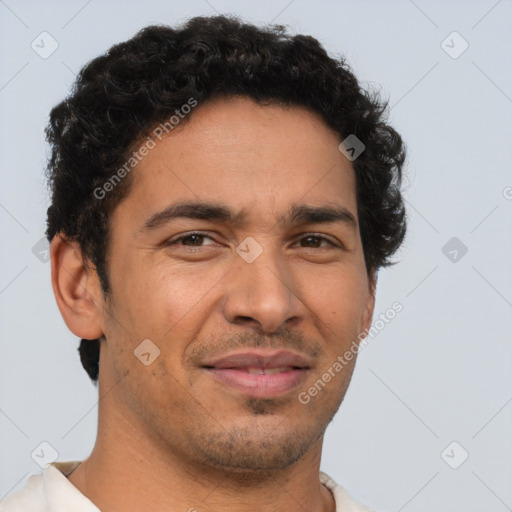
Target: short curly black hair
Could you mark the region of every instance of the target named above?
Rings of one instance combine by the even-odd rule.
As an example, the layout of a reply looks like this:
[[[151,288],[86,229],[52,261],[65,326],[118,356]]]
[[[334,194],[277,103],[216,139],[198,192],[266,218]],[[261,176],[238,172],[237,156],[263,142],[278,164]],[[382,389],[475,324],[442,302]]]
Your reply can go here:
[[[356,177],[357,210],[367,273],[392,264],[390,257],[402,243],[406,230],[406,213],[400,189],[405,158],[405,146],[399,134],[387,123],[388,101],[381,100],[379,93],[363,89],[343,57],[330,57],[317,39],[304,35],[289,35],[281,24],[259,27],[245,23],[235,16],[192,17],[178,29],[160,25],[148,26],[127,41],[113,46],[105,54],[94,59],[81,70],[68,97],[52,109],[46,133],[51,149],[47,172],[52,198],[47,214],[47,237],[50,242],[57,234],[79,243],[86,261],[90,261],[96,268],[105,296],[109,293],[108,264],[109,220],[114,209],[127,194],[132,180],[129,174],[107,194],[97,193],[125,162],[154,127],[167,120],[192,99],[200,104],[210,99],[242,95],[262,104],[272,103],[304,107],[317,114],[343,139],[354,134],[365,146],[363,153],[352,162]],[[99,366],[99,340],[81,340],[79,351],[83,366],[92,380],[97,381]]]

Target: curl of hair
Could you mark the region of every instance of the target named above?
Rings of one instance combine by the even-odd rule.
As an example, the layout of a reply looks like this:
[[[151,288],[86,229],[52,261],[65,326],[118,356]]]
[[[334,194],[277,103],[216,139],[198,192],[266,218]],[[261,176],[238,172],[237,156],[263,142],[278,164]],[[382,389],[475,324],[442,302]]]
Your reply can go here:
[[[85,260],[95,265],[105,296],[109,293],[108,267],[109,221],[113,210],[128,193],[132,180],[131,173],[100,201],[93,192],[112,177],[155,126],[171,116],[192,98],[200,104],[212,98],[242,95],[264,105],[273,103],[304,107],[317,114],[339,135],[340,141],[353,134],[366,145],[364,151],[352,164],[355,172],[358,214],[366,268],[368,272],[393,264],[390,258],[403,241],[406,230],[406,215],[400,189],[406,149],[399,134],[386,123],[387,102],[380,101],[379,93],[363,90],[344,58],[331,58],[315,38],[303,35],[289,35],[281,25],[258,27],[243,22],[233,16],[194,17],[178,29],[159,25],[146,27],[129,40],[115,45],[104,54],[89,62],[80,72],[69,96],[52,110],[46,133],[52,151],[46,170],[53,200],[47,212],[47,237],[50,242],[57,233],[79,243]],[[81,341],[80,352],[82,363],[92,380],[96,380],[98,373],[99,342]]]

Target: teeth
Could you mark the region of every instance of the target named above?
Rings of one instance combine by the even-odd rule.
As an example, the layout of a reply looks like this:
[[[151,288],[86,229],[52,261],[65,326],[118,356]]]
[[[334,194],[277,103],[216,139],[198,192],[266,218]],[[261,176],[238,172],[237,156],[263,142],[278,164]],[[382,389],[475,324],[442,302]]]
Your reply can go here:
[[[247,372],[250,374],[256,375],[263,374],[265,373],[263,369],[261,368],[247,368]]]
[[[245,370],[250,374],[257,375],[261,375],[265,374],[268,375],[272,375],[284,372],[293,370],[293,367],[289,367],[267,368],[263,368],[249,367]]]

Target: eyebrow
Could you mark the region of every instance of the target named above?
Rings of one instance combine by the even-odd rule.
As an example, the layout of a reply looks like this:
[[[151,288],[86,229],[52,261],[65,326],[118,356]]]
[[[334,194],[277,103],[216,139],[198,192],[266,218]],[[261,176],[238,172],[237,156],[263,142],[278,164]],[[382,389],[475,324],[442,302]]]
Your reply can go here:
[[[172,221],[181,218],[205,220],[227,223],[236,226],[242,225],[247,221],[248,215],[246,211],[235,212],[225,205],[216,203],[198,202],[182,202],[170,205],[163,210],[152,215],[142,226],[141,231],[146,232],[155,230]],[[299,225],[317,223],[329,223],[338,222],[347,225],[353,229],[357,229],[357,222],[355,216],[347,209],[341,206],[326,205],[320,206],[314,206],[302,204],[293,204],[287,213],[278,217],[277,223],[283,225]]]

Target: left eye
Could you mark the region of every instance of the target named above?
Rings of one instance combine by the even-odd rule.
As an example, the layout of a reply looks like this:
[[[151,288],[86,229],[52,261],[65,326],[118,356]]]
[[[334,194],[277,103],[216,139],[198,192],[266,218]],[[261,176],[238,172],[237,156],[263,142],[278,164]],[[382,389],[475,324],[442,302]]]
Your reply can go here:
[[[169,241],[166,245],[175,245],[177,242],[189,240],[193,242],[190,244],[184,243],[178,245],[190,246],[195,247],[202,246],[201,242],[200,244],[194,243],[203,240],[207,238],[213,241],[213,239],[207,235],[202,233],[189,233],[191,234],[184,235]]]

